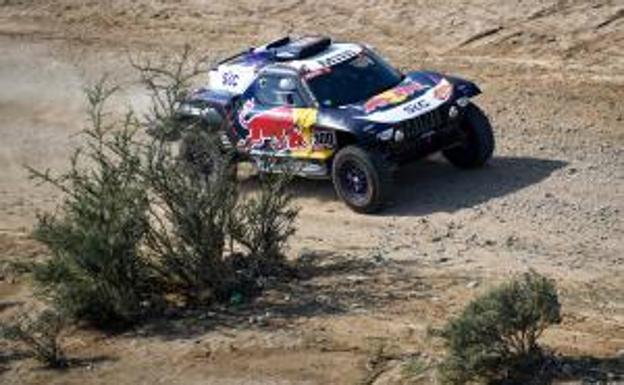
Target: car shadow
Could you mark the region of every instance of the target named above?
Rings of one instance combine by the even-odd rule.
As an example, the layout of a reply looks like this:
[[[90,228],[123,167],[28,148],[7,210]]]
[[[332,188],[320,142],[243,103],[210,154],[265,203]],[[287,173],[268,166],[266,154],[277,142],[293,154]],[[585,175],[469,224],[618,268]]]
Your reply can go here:
[[[512,193],[537,183],[547,178],[554,172],[566,166],[566,161],[528,157],[516,157],[500,156],[493,158],[484,168],[472,170],[459,170],[442,159],[434,158],[408,164],[399,169],[396,175],[392,193],[387,206],[377,215],[408,216],[421,216],[437,212],[452,212],[477,205]],[[297,177],[292,184],[292,191],[296,197],[317,199],[321,201],[339,201],[331,182],[326,180],[311,180]],[[245,181],[247,189],[258,187],[254,177]]]
[[[527,157],[495,157],[484,168],[472,170],[459,170],[443,160],[428,160],[407,165],[396,174],[396,189],[391,204],[381,215],[418,216],[438,212],[452,212],[477,205],[499,197],[505,196],[540,182],[550,176],[553,172],[566,166],[567,162],[556,160]]]

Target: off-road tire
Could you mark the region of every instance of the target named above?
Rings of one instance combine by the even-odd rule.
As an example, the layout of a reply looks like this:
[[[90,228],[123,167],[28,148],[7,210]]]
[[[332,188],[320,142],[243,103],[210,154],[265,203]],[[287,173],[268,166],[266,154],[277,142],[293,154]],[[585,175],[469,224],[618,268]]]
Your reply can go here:
[[[473,104],[469,104],[465,108],[460,126],[463,131],[465,138],[462,144],[445,150],[443,150],[443,154],[450,163],[459,168],[466,169],[478,168],[484,165],[492,156],[495,146],[495,141],[492,127],[488,118],[479,107]]]
[[[215,178],[215,162],[223,162],[222,165],[226,167],[226,172],[229,177],[236,179],[237,169],[237,160],[233,153],[222,146],[216,138],[212,142],[207,142],[199,139],[197,135],[202,133],[195,132],[184,134],[180,142],[179,153],[179,159],[184,162],[197,171],[209,178]]]
[[[378,211],[386,200],[392,188],[392,176],[393,170],[391,165],[384,160],[382,156],[354,145],[349,145],[338,151],[334,158],[332,166],[332,180],[337,195],[353,210],[360,213],[372,213]],[[356,193],[347,186],[347,174],[352,168],[361,176],[365,176],[365,193]],[[348,181],[352,181],[353,177]]]

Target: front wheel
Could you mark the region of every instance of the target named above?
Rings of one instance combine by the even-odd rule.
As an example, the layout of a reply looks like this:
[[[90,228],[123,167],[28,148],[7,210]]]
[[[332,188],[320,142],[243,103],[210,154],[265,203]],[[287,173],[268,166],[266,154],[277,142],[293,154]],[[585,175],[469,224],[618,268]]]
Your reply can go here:
[[[495,145],[493,130],[488,118],[479,107],[473,104],[469,104],[465,109],[462,121],[460,124],[460,130],[462,130],[464,135],[464,139],[461,145],[444,150],[443,154],[451,164],[457,167],[466,169],[481,167],[490,159],[493,153]]]
[[[237,162],[233,153],[225,149],[218,137],[207,132],[198,130],[191,130],[184,135],[181,141],[178,154],[180,161],[184,162],[189,169],[195,171],[213,181],[217,180],[219,177],[224,176],[229,179],[235,180],[237,172]]]
[[[391,186],[391,171],[378,155],[368,152],[356,146],[351,145],[343,148],[335,156],[332,169],[332,180],[338,196],[354,211],[362,213],[371,213],[380,209]]]

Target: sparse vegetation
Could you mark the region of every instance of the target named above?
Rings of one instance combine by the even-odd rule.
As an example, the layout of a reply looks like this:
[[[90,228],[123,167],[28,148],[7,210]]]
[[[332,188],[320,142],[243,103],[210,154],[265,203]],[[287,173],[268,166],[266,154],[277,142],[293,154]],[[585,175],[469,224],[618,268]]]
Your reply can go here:
[[[292,206],[292,195],[286,187],[290,179],[287,175],[265,175],[260,180],[261,189],[259,193],[242,200],[237,207],[235,220],[231,222],[231,237],[247,250],[247,268],[255,275],[265,275],[270,274],[284,265],[283,247],[288,238],[295,233],[294,221],[298,213],[297,209]]]
[[[35,269],[35,278],[41,288],[41,292],[63,311],[72,316],[109,327],[131,323],[137,320],[143,312],[141,305],[151,291],[149,283],[150,270],[139,249],[142,241],[149,228],[148,213],[148,194],[140,176],[142,161],[139,150],[133,142],[137,130],[133,114],[128,114],[121,127],[107,123],[105,110],[106,102],[116,89],[107,87],[101,82],[88,91],[90,126],[82,132],[87,141],[82,149],[73,153],[70,170],[59,176],[53,176],[48,172],[31,171],[33,178],[52,185],[63,192],[65,199],[57,212],[40,215],[33,236],[49,247],[53,257]]]
[[[194,305],[229,300],[234,293],[240,296],[258,290],[261,276],[273,275],[284,265],[283,246],[295,230],[293,223],[297,214],[286,186],[288,175],[261,179],[259,191],[243,196],[239,195],[230,155],[222,149],[211,127],[200,120],[181,120],[176,117],[176,106],[185,95],[191,79],[202,71],[188,64],[191,56],[188,47],[173,65],[134,64],[152,98],[152,106],[143,123],[130,112],[121,123],[105,113],[106,102],[117,89],[101,82],[87,92],[90,105],[90,126],[84,132],[86,144],[72,156],[70,171],[55,177],[47,171],[30,170],[34,178],[52,185],[66,194],[64,202],[57,212],[41,215],[33,235],[52,251],[52,258],[35,269],[35,277],[44,296],[69,315],[106,327],[131,325],[162,306],[170,294]],[[178,147],[171,139],[185,138],[201,151],[201,157],[181,157]],[[153,137],[147,138],[138,134],[141,128],[150,128]]]
[[[29,353],[36,359],[47,366],[53,368],[60,368],[66,366],[67,362],[65,355],[60,344],[60,335],[64,327],[64,317],[59,313],[49,309],[43,311],[34,317],[27,314],[22,314],[16,318],[13,322],[5,324],[0,324],[0,337],[10,340],[18,341],[24,345]]]
[[[233,219],[233,214],[237,200],[235,181],[229,180],[222,162],[211,152],[213,158],[211,175],[207,176],[200,168],[178,159],[172,153],[170,145],[162,143],[150,148],[148,159],[147,178],[150,187],[155,195],[152,207],[152,224],[146,243],[150,250],[169,289],[182,294],[192,301],[212,299],[227,299],[229,292],[236,283],[233,272],[224,256],[228,225]],[[199,135],[195,137],[210,146],[211,140],[210,135]]]
[[[464,310],[460,316],[447,324],[442,334],[448,346],[448,355],[440,369],[444,382],[451,384],[463,384],[473,381],[489,381],[517,379],[524,374],[536,373],[544,358],[544,353],[537,340],[546,328],[561,321],[559,300],[554,282],[533,271],[498,287],[471,302]]]

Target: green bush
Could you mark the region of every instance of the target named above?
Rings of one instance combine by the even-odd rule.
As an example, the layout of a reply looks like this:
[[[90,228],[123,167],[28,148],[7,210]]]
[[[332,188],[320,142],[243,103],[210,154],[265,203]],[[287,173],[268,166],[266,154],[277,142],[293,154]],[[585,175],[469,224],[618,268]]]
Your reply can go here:
[[[291,196],[286,187],[288,177],[272,177],[261,183],[259,192],[242,198],[238,192],[232,154],[223,149],[217,132],[200,121],[181,120],[176,114],[176,106],[186,94],[189,80],[200,72],[197,66],[189,65],[190,51],[186,49],[172,68],[166,65],[134,64],[151,96],[152,106],[141,123],[130,112],[122,122],[109,119],[104,112],[105,103],[116,88],[106,88],[102,82],[87,92],[90,104],[90,127],[84,131],[86,143],[72,158],[70,170],[58,177],[51,176],[49,172],[31,171],[34,178],[54,186],[66,197],[57,212],[40,215],[34,236],[51,249],[52,258],[35,269],[35,277],[44,295],[69,316],[93,322],[97,326],[113,327],[130,325],[166,303],[163,298],[182,297],[191,304],[225,301],[257,289],[259,276],[275,273],[272,268],[284,263],[282,248],[294,231],[294,222],[297,212],[291,205]],[[149,128],[154,135],[150,138],[137,134],[137,129]],[[181,148],[172,140],[177,138],[193,148]]]
[[[543,331],[550,325],[561,323],[560,306],[554,282],[534,272],[529,272],[520,277],[498,287],[471,302],[464,310],[460,316],[447,324],[442,334],[446,341],[448,349],[447,357],[441,368],[442,377],[446,383],[461,384],[471,381],[494,381],[508,379],[517,379],[524,374],[534,372],[544,358],[543,352],[537,342]]]
[[[67,362],[59,341],[60,334],[64,327],[64,318],[58,313],[51,310],[45,310],[35,317],[24,314],[20,315],[13,323],[7,324],[0,324],[0,337],[21,342],[34,357],[35,359],[48,366],[54,368],[58,368],[66,366]]]
[[[298,209],[293,207],[292,202],[293,197],[287,187],[291,179],[287,173],[280,175],[265,175],[260,178],[260,191],[245,198],[238,205],[235,218],[231,223],[231,235],[235,241],[246,249],[247,255],[245,263],[250,273],[256,276],[270,275],[278,271],[283,267],[285,259],[283,253],[284,244],[295,232],[294,222],[298,213]]]
[[[87,92],[90,104],[90,118],[91,126],[84,131],[86,143],[72,158],[69,171],[57,177],[51,176],[49,172],[31,171],[34,178],[52,185],[64,193],[64,202],[56,212],[40,215],[33,236],[50,248],[53,257],[35,269],[35,278],[45,294],[66,314],[102,325],[113,326],[134,322],[142,313],[141,303],[148,295],[149,267],[140,255],[140,245],[149,228],[148,215],[149,200],[145,186],[140,177],[142,163],[139,151],[133,143],[135,133],[131,114],[120,129],[105,123],[104,103],[115,90],[100,83]]]
[[[155,66],[148,62],[134,64],[154,102],[148,118],[150,127],[160,127],[155,131],[175,134],[152,135],[156,140],[148,147],[146,179],[153,193],[152,226],[147,239],[147,244],[158,264],[159,270],[168,290],[184,295],[191,302],[221,301],[230,299],[231,295],[253,292],[258,289],[256,282],[259,276],[271,274],[277,265],[284,264],[282,250],[284,243],[294,232],[293,222],[297,211],[291,207],[292,198],[286,187],[288,176],[274,176],[263,179],[258,193],[244,198],[239,194],[236,177],[235,155],[221,145],[219,128],[197,119],[176,119],[176,106],[186,94],[189,80],[201,73],[201,66],[189,64],[192,55],[187,47],[173,63],[166,61]],[[178,148],[170,143],[172,138],[182,139]],[[234,252],[235,247],[245,249],[245,254]]]
[[[218,155],[218,149],[209,133],[198,132],[195,136],[196,144],[202,143],[208,155],[212,156],[209,173],[189,162],[178,159],[173,153],[170,144],[162,142],[150,149],[147,164],[146,178],[154,194],[152,205],[152,224],[146,243],[158,264],[161,274],[170,290],[183,294],[191,301],[227,298],[229,290],[236,284],[232,269],[228,265],[224,255],[228,227],[233,215],[237,200],[236,183],[228,173],[226,164]]]

